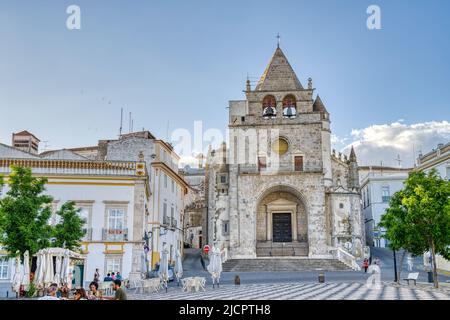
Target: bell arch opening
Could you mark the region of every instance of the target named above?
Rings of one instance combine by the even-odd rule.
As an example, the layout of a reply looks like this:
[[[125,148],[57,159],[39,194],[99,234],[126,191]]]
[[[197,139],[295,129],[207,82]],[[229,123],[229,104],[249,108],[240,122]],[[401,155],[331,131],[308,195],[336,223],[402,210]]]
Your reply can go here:
[[[291,187],[280,185],[271,188],[265,191],[259,198],[256,209],[256,250],[257,256],[308,256],[309,251],[308,236],[308,223],[307,206],[300,192]]]

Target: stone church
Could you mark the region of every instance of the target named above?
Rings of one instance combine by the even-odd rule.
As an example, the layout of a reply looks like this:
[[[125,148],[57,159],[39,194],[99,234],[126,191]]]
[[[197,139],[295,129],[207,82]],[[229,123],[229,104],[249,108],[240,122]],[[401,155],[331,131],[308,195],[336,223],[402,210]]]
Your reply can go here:
[[[364,223],[361,207],[357,159],[353,149],[348,157],[331,150],[330,114],[313,87],[312,78],[308,78],[306,88],[302,85],[283,52],[278,46],[255,88],[247,81],[244,100],[229,102],[229,140],[216,150],[209,149],[206,159],[206,194],[208,227],[206,231],[209,244],[215,243],[227,253],[228,259],[234,260],[295,258],[315,260],[319,259],[340,260],[349,266],[364,254]]]

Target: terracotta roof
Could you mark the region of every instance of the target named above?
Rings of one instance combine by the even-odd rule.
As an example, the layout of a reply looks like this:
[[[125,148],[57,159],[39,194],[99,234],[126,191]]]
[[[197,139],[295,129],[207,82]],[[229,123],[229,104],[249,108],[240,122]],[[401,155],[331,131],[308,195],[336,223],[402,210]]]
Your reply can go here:
[[[295,73],[281,49],[278,47],[272,57],[257,85],[254,91],[278,91],[299,90],[303,90],[303,88]]]
[[[35,136],[35,135],[31,133],[26,130],[24,130],[22,131],[17,133],[13,133],[13,136],[32,136],[40,142],[40,139]]]
[[[321,99],[319,95],[317,95],[316,99],[313,105],[313,111],[315,112],[319,112],[328,113],[328,112]]]

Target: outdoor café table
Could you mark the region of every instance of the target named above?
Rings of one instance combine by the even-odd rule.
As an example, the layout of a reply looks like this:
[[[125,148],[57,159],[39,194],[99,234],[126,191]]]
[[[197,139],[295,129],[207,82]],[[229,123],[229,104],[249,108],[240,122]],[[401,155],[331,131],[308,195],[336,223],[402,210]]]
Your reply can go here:
[[[158,292],[161,288],[160,278],[153,278],[151,279],[147,279],[143,280],[143,289],[144,293],[148,288],[148,290],[152,290],[152,292]]]

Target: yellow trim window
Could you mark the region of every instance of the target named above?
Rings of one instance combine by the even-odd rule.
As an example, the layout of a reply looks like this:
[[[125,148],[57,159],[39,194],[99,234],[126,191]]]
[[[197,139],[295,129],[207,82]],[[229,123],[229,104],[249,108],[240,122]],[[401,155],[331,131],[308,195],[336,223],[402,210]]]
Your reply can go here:
[[[284,139],[282,138],[278,138],[273,144],[272,147],[273,151],[281,155],[285,154],[288,150],[289,144],[288,146],[288,142]]]

